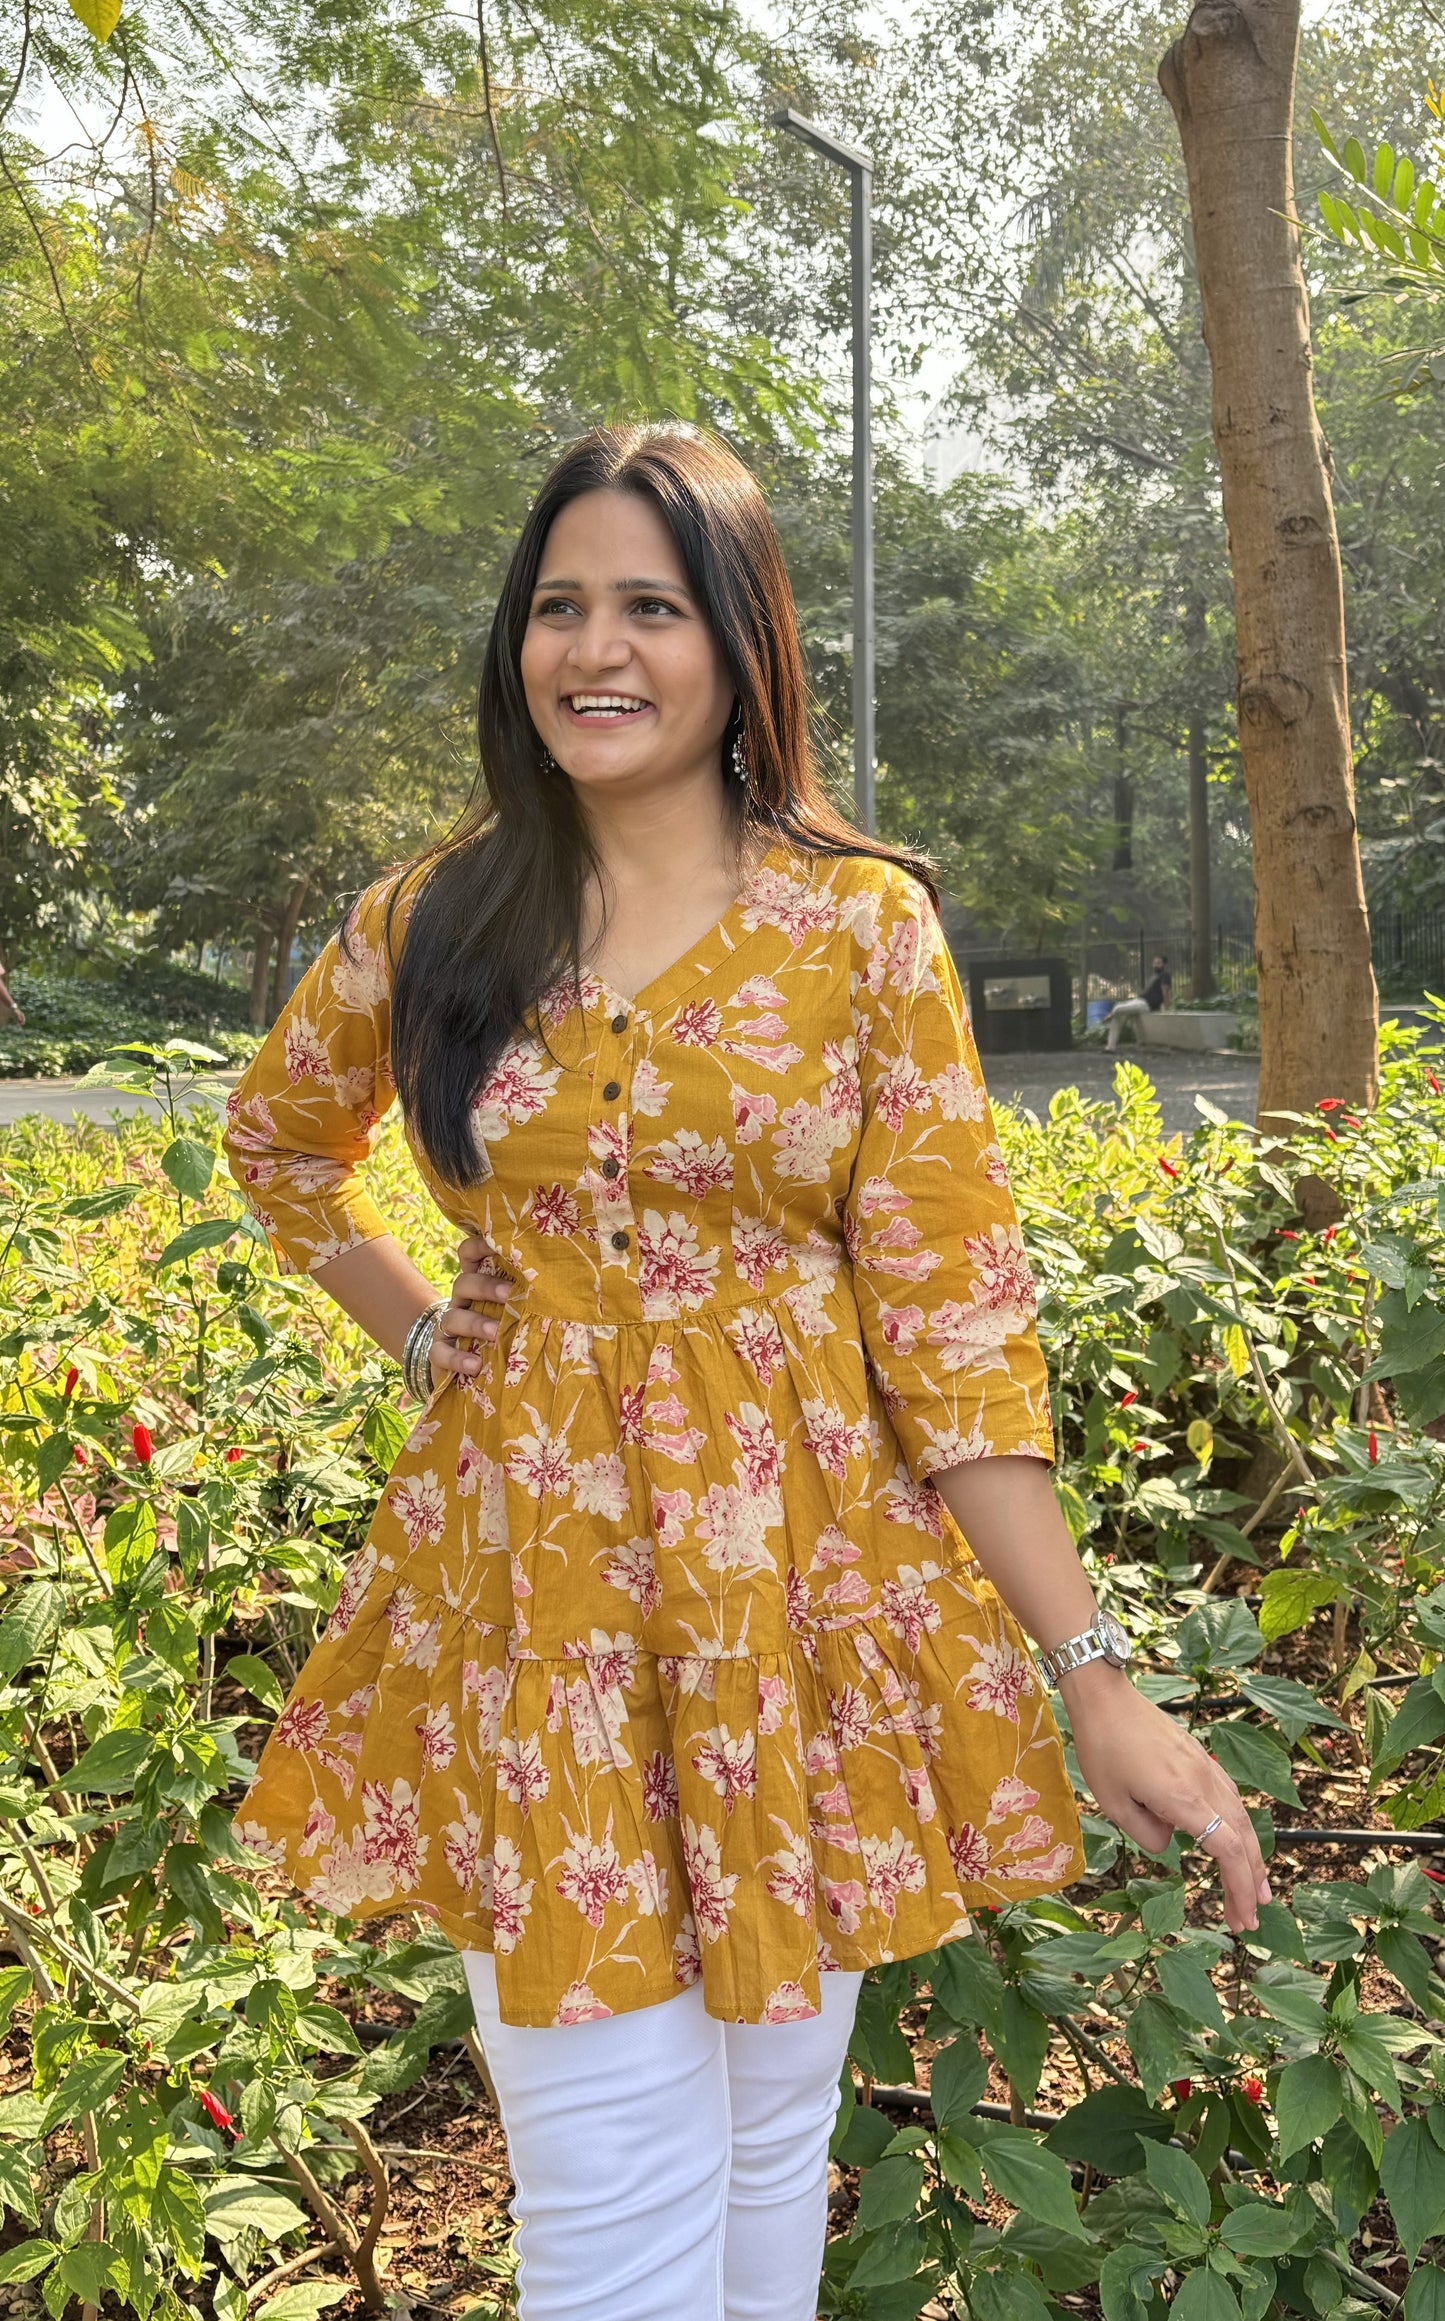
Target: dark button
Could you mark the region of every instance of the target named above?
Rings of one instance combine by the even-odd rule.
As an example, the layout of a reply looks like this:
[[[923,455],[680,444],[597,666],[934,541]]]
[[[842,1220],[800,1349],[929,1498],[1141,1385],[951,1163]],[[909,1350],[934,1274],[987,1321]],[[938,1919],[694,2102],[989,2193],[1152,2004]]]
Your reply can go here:
[[[621,1084],[613,1080],[605,1085],[602,1093],[605,1101],[613,1101],[621,1095]]]
[[[610,1028],[614,1034],[621,1034],[627,1028],[628,1018],[625,1013],[619,1013],[611,1019]]]
[[[618,1230],[611,1235],[611,1243],[614,1248],[620,1251],[628,1249],[630,1237],[627,1232]]]
[[[620,1164],[616,1157],[610,1156],[601,1162],[601,1176],[610,1182],[616,1179],[620,1172]]]

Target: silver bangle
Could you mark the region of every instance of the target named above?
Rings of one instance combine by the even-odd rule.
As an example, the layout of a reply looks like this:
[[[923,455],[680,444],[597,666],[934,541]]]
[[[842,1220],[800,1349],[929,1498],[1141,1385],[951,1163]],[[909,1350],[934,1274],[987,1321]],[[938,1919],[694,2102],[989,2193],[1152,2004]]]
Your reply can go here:
[[[407,1333],[401,1357],[401,1368],[404,1386],[414,1399],[424,1402],[428,1400],[432,1389],[430,1354],[440,1317],[446,1309],[447,1300],[437,1300],[417,1316]]]

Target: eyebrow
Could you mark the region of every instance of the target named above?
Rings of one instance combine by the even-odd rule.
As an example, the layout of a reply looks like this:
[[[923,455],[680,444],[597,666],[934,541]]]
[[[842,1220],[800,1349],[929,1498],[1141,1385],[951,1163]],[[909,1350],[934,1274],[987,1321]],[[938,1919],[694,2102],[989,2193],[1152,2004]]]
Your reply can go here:
[[[684,585],[667,580],[643,577],[622,579],[610,584],[615,593],[642,590],[658,590],[685,597],[689,593]],[[580,580],[564,578],[547,578],[538,580],[534,585],[534,594],[542,591],[567,589],[580,592],[584,585]]]

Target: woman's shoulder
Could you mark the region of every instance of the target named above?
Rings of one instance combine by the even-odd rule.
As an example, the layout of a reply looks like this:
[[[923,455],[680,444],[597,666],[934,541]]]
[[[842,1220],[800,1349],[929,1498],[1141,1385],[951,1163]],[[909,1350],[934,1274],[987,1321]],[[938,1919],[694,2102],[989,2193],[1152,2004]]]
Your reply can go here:
[[[806,883],[839,931],[869,950],[881,933],[905,922],[929,929],[937,925],[937,913],[928,887],[904,862],[863,853],[829,854],[789,841],[781,850],[787,876]]]

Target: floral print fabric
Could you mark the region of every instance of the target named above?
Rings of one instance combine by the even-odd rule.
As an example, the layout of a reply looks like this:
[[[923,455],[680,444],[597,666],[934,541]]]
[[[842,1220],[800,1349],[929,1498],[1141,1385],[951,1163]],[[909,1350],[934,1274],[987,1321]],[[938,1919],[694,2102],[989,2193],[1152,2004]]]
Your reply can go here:
[[[478,1375],[444,1384],[413,1427],[331,1620],[266,1747],[241,1830],[328,1910],[427,1912],[461,1945],[494,1950],[504,2020],[561,2023],[654,2003],[701,1976],[710,2012],[729,2020],[780,2020],[817,2011],[819,1972],[916,1954],[966,1930],[968,1909],[1058,1887],[1082,1871],[1078,1825],[1057,1731],[1021,1633],[970,1556],[928,1477],[982,1455],[1051,1456],[1048,1399],[1028,1268],[954,969],[928,897],[904,872],[867,859],[815,857],[777,843],[711,933],[631,1000],[590,976],[546,996],[539,1032],[513,1040],[473,1104],[486,1181],[463,1193],[416,1164],[447,1217],[486,1236],[519,1286]],[[384,884],[309,971],[232,1099],[226,1142],[233,1173],[288,1260],[312,1269],[385,1228],[357,1176],[390,1090]]]

